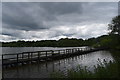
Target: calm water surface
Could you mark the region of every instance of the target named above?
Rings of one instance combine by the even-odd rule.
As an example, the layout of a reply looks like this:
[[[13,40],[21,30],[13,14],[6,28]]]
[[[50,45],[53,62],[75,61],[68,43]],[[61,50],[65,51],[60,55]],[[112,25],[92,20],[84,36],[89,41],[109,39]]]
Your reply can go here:
[[[61,71],[65,73],[66,73],[67,70],[73,68],[71,69],[75,69],[78,65],[83,66],[81,67],[87,66],[88,69],[92,71],[95,68],[92,66],[99,64],[98,58],[99,59],[100,59],[102,63],[104,59],[108,62],[111,60],[112,62],[114,59],[109,51],[97,51],[95,52],[90,52],[92,53],[77,56],[64,59],[48,62],[39,63],[26,65],[22,66],[16,68],[8,69],[3,70],[3,76],[6,78],[44,78],[48,77],[49,78],[51,73],[57,71]],[[60,49],[64,49],[62,48],[57,48],[49,47],[45,47],[39,48],[41,47],[35,48],[37,47],[32,48],[34,47],[29,47],[19,48],[15,47],[17,48],[6,48],[4,49],[3,47],[3,53],[7,53],[7,52],[11,53],[29,51],[47,50]],[[70,46],[69,48],[71,48]]]

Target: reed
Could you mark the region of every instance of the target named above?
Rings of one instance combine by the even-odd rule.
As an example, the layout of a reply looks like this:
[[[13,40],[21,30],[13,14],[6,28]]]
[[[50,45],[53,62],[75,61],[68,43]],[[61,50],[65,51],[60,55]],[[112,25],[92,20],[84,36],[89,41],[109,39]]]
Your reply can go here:
[[[86,66],[84,68],[80,66],[80,65],[75,68],[77,69],[73,69],[67,70],[66,74],[62,72],[58,71],[60,72],[55,72],[51,73],[51,78],[120,78],[120,76],[119,71],[120,71],[118,66],[120,65],[118,62],[112,61],[111,61],[107,63],[105,59],[102,63],[98,58],[98,60],[100,64],[98,64],[95,66],[94,67],[94,71],[92,71],[88,70]]]

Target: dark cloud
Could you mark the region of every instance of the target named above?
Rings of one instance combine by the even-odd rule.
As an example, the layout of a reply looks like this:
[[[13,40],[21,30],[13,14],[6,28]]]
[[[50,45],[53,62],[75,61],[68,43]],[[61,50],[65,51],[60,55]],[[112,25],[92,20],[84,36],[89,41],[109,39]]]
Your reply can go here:
[[[45,3],[20,3],[16,2],[14,3],[3,3],[2,12],[3,14],[3,23],[8,24],[10,25],[8,26],[4,26],[8,28],[9,28],[26,30],[30,30],[45,29],[50,27],[51,26],[47,25],[47,22],[51,20],[54,21],[58,15],[70,14],[71,13],[82,12],[82,9],[80,4],[78,3],[47,3],[49,2]]]
[[[2,35],[5,36],[11,36],[12,38],[9,37],[9,39],[52,39],[57,39],[61,37],[62,36],[67,37],[86,38],[94,36],[97,36],[103,33],[104,31],[106,35],[106,26],[115,15],[116,17],[118,9],[117,8],[117,3],[113,2],[3,2],[2,5],[2,22],[3,30]],[[94,28],[92,27],[96,27],[96,29]],[[43,36],[44,34],[44,38]]]
[[[31,15],[34,15],[34,13],[27,12],[27,7],[25,10],[25,3],[24,6],[21,2],[20,4],[18,3],[3,3],[2,12],[3,19],[2,17],[3,25],[3,27],[6,27],[12,29],[10,28],[15,29],[30,30],[39,29],[37,28],[44,29],[45,28],[43,24],[41,23],[43,22],[36,23],[38,22],[34,20],[35,18]],[[8,26],[4,26],[4,24],[8,24]]]
[[[80,3],[75,2],[69,3],[62,2],[58,3],[59,2],[52,3],[46,2],[48,3],[40,3],[41,7],[45,9],[48,13],[55,15],[61,15],[75,13],[82,13],[82,4]]]

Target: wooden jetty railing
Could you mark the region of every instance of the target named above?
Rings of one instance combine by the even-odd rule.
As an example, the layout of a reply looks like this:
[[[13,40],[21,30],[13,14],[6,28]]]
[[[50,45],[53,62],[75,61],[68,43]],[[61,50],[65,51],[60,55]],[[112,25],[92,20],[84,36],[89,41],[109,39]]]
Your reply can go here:
[[[2,54],[2,66],[13,66],[25,64],[35,62],[45,61],[50,60],[59,59],[68,57],[76,55],[78,55],[94,51],[98,50],[98,49],[87,47],[85,48],[78,48],[68,49],[56,50],[52,50],[40,51],[26,52],[21,53],[7,54]]]

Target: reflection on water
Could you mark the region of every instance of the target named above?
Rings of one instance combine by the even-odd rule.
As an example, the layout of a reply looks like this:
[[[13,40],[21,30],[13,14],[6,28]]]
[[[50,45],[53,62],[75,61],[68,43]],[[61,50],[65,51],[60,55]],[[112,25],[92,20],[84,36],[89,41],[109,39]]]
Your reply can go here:
[[[9,69],[5,69],[3,72],[4,79],[5,78],[43,78],[50,77],[50,73],[51,73],[55,71],[63,71],[64,73],[68,70],[66,69],[75,69],[75,67],[79,66],[77,65],[85,66],[89,67],[90,70],[92,70],[94,65],[96,65],[100,62],[98,62],[98,57],[102,62],[105,59],[108,63],[110,60],[113,61],[113,57],[111,55],[109,51],[95,51],[97,52],[88,53],[90,54],[81,55],[77,56],[64,59],[54,61],[41,63],[26,65],[16,68]]]

